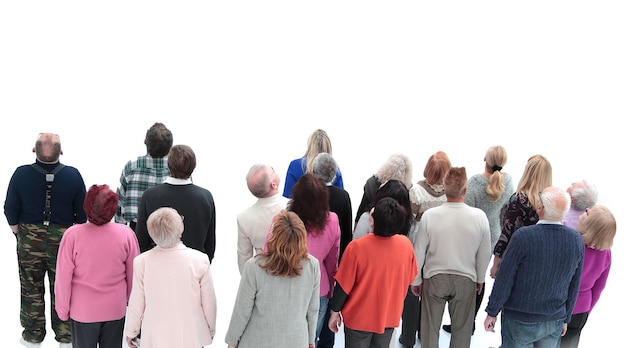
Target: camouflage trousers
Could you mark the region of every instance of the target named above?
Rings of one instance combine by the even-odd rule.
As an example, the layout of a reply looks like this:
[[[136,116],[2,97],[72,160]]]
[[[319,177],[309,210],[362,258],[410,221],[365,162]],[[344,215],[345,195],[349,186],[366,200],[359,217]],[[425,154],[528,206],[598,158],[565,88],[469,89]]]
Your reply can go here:
[[[71,342],[71,333],[69,321],[61,321],[56,313],[55,306],[54,284],[55,280],[57,255],[61,238],[67,227],[51,224],[47,227],[42,224],[20,224],[17,236],[17,252],[21,292],[20,322],[23,328],[22,337],[28,342],[42,342],[46,334],[45,300],[45,288],[44,281],[46,272],[49,280],[50,300],[50,309],[51,325],[54,332],[56,341],[66,343]]]

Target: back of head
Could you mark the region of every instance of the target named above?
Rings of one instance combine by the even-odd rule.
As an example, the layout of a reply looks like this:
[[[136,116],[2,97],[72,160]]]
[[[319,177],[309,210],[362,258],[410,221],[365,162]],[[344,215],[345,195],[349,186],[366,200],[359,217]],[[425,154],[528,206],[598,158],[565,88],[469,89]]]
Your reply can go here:
[[[439,151],[429,157],[423,173],[425,180],[428,184],[443,184],[444,177],[452,165],[446,153],[442,151]]]
[[[250,169],[246,177],[247,186],[250,191],[255,197],[260,198],[267,197],[272,189],[272,182],[274,179],[273,171],[271,167],[263,164],[254,164]]]
[[[450,199],[460,199],[465,195],[468,183],[468,181],[465,167],[451,167],[445,176],[444,181],[444,186],[446,197]]]
[[[61,148],[61,144],[59,135],[51,133],[40,133],[37,138],[35,145],[34,151],[38,160],[44,163],[56,163],[62,153]]]
[[[298,180],[294,186],[291,193],[291,198],[288,203],[288,209],[297,214],[304,223],[308,230],[313,229],[321,230],[326,226],[327,215],[329,211],[329,192],[327,186],[316,176],[312,174],[304,174]]]
[[[314,159],[312,163],[312,173],[319,177],[323,181],[328,185],[333,183],[337,174],[338,170],[338,166],[336,161],[330,154],[325,152],[320,152]]]
[[[148,232],[153,241],[159,246],[163,248],[172,248],[180,242],[180,238],[184,229],[183,217],[174,209],[169,207],[162,207],[151,213],[147,220],[147,226]]]
[[[486,151],[485,159],[486,167],[491,171],[491,175],[489,177],[489,182],[485,189],[491,201],[495,201],[499,200],[505,188],[504,177],[501,171],[507,162],[507,154],[505,150],[502,146],[492,146]]]
[[[168,157],[168,167],[170,172],[170,176],[174,178],[185,179],[190,178],[196,166],[196,159],[194,151],[190,147],[186,145],[174,145],[170,150]]]
[[[582,211],[588,208],[592,207],[597,203],[598,197],[598,191],[595,185],[585,180],[573,183],[567,190],[571,196],[572,200],[572,206],[577,210]]]
[[[306,230],[304,224],[297,214],[283,210],[274,216],[271,231],[271,236],[267,242],[266,261],[259,266],[265,269],[267,273],[276,276],[291,277],[295,277],[301,274],[302,267],[300,263],[301,259],[308,259],[308,252],[306,234]]]
[[[398,234],[405,224],[407,212],[404,207],[399,204],[396,200],[390,197],[386,197],[376,202],[376,204],[372,213],[373,225],[373,234],[380,236],[387,237]]]
[[[578,230],[581,234],[585,244],[595,250],[606,250],[612,247],[614,238],[616,233],[616,221],[614,216],[606,206],[596,205],[586,211],[588,215],[586,218],[582,219],[578,227]]]
[[[306,172],[311,174],[312,170],[312,163],[314,159],[319,153],[324,152],[328,153],[332,155],[332,147],[330,139],[326,131],[320,129],[316,129],[309,137],[307,143],[307,149],[304,156],[306,159]]]
[[[406,218],[406,222],[401,229],[396,232],[407,236],[409,232],[413,218],[409,212],[411,212],[411,202],[409,196],[409,191],[405,185],[400,180],[390,180],[380,186],[376,193],[374,205],[380,200],[387,197],[392,198],[398,202],[405,210],[407,214]]]
[[[147,130],[145,139],[145,143],[147,150],[148,154],[152,157],[164,157],[168,155],[169,151],[173,144],[173,136],[171,132],[164,124],[157,122]]]
[[[117,193],[109,189],[109,185],[92,185],[86,194],[83,207],[88,219],[88,221],[98,226],[103,225],[111,221],[116,212],[118,203],[118,197]]]
[[[381,166],[375,175],[382,185],[389,180],[398,180],[404,183],[407,188],[412,187],[412,162],[407,155],[396,153],[389,156],[385,163]]]
[[[539,214],[541,219],[561,222],[568,211],[569,211],[571,202],[571,196],[564,190],[557,187],[546,187],[538,196],[543,206],[543,214]]]
[[[517,193],[525,193],[527,196],[532,206],[536,209],[537,205],[538,195],[544,188],[552,186],[552,168],[550,162],[543,156],[538,154],[529,158],[517,188]]]

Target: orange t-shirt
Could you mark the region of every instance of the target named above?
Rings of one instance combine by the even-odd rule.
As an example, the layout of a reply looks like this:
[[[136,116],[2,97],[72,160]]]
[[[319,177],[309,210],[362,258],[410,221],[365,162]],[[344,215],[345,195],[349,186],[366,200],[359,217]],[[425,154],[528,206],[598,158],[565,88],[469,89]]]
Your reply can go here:
[[[383,237],[370,234],[349,243],[345,251],[337,273],[335,279],[348,296],[341,311],[345,325],[351,329],[379,333],[383,333],[385,329],[399,326],[403,308],[403,303],[408,287],[418,274],[418,270],[412,244],[406,236],[396,235],[389,237]]]

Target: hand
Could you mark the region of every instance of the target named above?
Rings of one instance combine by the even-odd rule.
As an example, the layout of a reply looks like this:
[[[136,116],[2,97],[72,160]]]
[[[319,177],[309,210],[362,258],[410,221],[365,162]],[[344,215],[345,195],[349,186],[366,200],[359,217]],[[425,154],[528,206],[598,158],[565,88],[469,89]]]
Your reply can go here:
[[[335,333],[338,333],[340,326],[341,328],[342,322],[342,317],[340,312],[336,312],[332,310],[331,310],[329,319],[328,326],[331,331]]]
[[[492,267],[490,271],[490,275],[494,280],[496,277],[496,275],[498,271],[501,260],[501,257],[495,255]]]
[[[128,346],[128,347],[132,348],[136,348],[138,347],[137,342],[137,338],[135,337],[132,338],[127,336],[126,338],[126,342]]]
[[[315,344],[309,344],[309,348],[315,348]]]
[[[495,324],[497,320],[497,318],[495,317],[487,316],[484,323],[484,327],[486,331],[491,332],[495,332]]]
[[[480,295],[482,292],[484,288],[484,283],[476,283],[476,287],[477,295]]]
[[[561,336],[565,336],[565,335],[567,331],[568,325],[569,324],[565,323],[563,325]]]
[[[421,284],[419,285],[413,285],[411,286],[411,290],[414,295],[418,297],[421,297],[422,291],[422,286]]]
[[[228,345],[227,348],[237,348],[237,346]]]

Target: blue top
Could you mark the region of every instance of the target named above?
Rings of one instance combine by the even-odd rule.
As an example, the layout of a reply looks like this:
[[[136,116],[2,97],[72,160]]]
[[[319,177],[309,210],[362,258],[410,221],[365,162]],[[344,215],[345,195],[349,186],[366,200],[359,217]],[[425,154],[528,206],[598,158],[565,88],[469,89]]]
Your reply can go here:
[[[283,196],[287,198],[291,198],[291,191],[293,187],[299,178],[303,175],[306,170],[306,158],[303,157],[298,159],[291,161],[287,171],[286,177],[284,185],[284,189]],[[337,174],[333,183],[333,185],[343,189],[344,187],[343,183],[342,176],[340,169],[338,168]]]
[[[9,225],[16,225],[20,223],[29,224],[43,224],[46,192],[46,177],[29,164],[18,167],[15,171],[10,180],[5,200],[4,211]],[[68,226],[77,223],[85,223],[87,219],[83,206],[86,193],[86,188],[82,176],[75,167],[67,166],[56,174],[52,185],[51,196],[51,210],[50,223]],[[37,161],[36,163],[50,173],[59,163],[47,164]]]
[[[563,319],[566,323],[570,321],[574,306],[577,299],[582,270],[584,254],[584,244],[581,236],[576,230],[560,224],[543,223],[541,220],[537,225],[522,227],[514,233],[504,254],[485,310],[489,316],[496,317],[500,311],[509,318],[526,322],[537,322]]]

